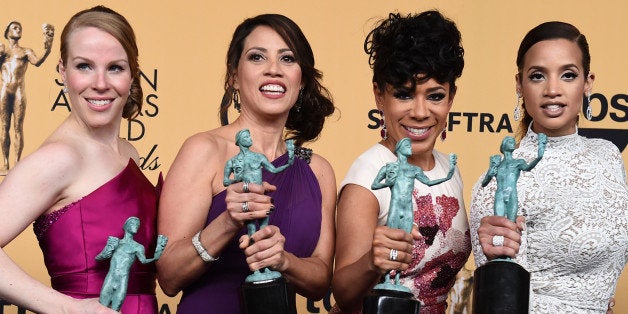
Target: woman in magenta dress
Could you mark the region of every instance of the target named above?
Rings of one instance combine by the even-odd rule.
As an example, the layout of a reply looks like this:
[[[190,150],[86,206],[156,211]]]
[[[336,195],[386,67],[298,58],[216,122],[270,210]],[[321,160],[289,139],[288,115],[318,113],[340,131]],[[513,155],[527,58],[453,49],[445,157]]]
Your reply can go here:
[[[225,113],[232,102],[240,114],[232,123],[191,137],[185,142],[169,171],[160,202],[158,233],[168,236],[169,241],[158,264],[159,283],[166,294],[173,296],[183,289],[183,295],[176,313],[240,313],[238,288],[252,271],[267,267],[280,272],[294,287],[297,293],[312,299],[320,299],[327,293],[331,280],[334,244],[334,217],[336,186],[333,170],[325,159],[299,146],[318,137],[326,117],[334,112],[334,107],[326,90],[320,84],[321,75],[315,67],[313,53],[304,35],[294,22],[282,15],[266,14],[245,20],[235,31],[227,56],[227,71],[222,109]],[[223,178],[225,163],[240,152],[235,140],[236,132],[249,128],[252,141],[251,151],[262,154],[277,167],[286,164],[288,156],[285,138],[294,139],[296,152],[293,165],[277,174],[262,171],[263,185],[250,183],[246,189],[242,183],[234,183],[225,188]],[[269,225],[251,235],[254,243],[250,245],[245,225],[246,221],[269,216]]]
[[[108,262],[96,262],[95,257],[105,246],[108,236],[120,237],[123,233],[122,226],[129,215],[141,218],[141,226],[135,240],[143,245],[150,254],[155,248],[157,190],[143,175],[137,164],[139,157],[135,148],[119,136],[121,117],[131,119],[139,113],[142,101],[142,92],[139,79],[138,53],[133,30],[125,18],[108,8],[98,6],[78,13],[71,18],[61,34],[61,58],[58,66],[71,108],[70,114],[37,150],[19,162],[11,171],[0,186],[0,245],[4,247],[35,220],[34,228],[51,278],[52,289],[27,274],[0,249],[0,268],[2,272],[0,283],[0,298],[38,313],[117,313],[101,305],[97,298],[108,269]],[[134,265],[131,271],[127,298],[122,308],[123,313],[157,313],[155,293],[155,268],[150,265]]]

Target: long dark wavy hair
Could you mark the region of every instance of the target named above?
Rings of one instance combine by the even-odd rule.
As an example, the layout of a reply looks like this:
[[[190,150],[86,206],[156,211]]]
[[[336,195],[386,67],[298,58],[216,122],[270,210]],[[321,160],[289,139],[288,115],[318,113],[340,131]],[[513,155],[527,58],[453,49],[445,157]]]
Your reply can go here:
[[[286,137],[295,140],[295,145],[299,146],[305,142],[317,139],[322,130],[326,117],[334,113],[335,109],[330,93],[321,83],[322,73],[315,68],[314,54],[308,41],[297,24],[285,16],[278,14],[263,14],[245,20],[235,29],[227,54],[226,63],[227,69],[225,77],[224,93],[220,108],[221,122],[222,126],[228,124],[227,113],[231,104],[234,90],[233,83],[233,75],[236,71],[243,50],[245,38],[258,26],[267,26],[276,31],[292,51],[301,69],[303,89],[300,97],[299,111],[295,106],[290,110],[286,125],[287,132]]]

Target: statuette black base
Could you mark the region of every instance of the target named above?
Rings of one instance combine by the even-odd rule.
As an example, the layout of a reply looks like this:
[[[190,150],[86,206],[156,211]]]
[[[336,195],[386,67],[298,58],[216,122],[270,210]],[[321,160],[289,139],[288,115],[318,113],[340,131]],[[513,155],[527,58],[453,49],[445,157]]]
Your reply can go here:
[[[475,270],[474,275],[473,306],[473,314],[479,314],[528,313],[529,302],[530,276],[529,272],[517,263],[507,260],[495,260],[489,262]]]
[[[383,290],[377,289],[365,297],[363,304],[363,308],[362,313],[365,314],[407,314],[405,313],[411,314],[415,313],[418,314],[420,309],[420,301],[415,300],[412,293],[392,290]]]
[[[293,287],[284,280],[283,276],[266,282],[244,282],[241,287],[242,305],[243,313],[252,314],[297,314],[296,305],[296,296]]]

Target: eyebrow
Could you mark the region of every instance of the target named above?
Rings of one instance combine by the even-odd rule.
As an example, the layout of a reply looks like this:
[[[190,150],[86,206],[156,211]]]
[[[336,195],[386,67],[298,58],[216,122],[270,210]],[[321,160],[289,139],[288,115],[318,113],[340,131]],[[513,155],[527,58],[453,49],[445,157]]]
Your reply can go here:
[[[248,52],[252,50],[258,50],[264,52],[268,52],[268,49],[261,47],[255,46],[246,50],[246,52]],[[289,52],[293,51],[289,48],[282,48],[278,50],[279,52],[280,53]]]
[[[76,56],[70,59],[70,61],[74,61],[74,62],[78,61],[82,61],[91,63],[94,62],[94,61],[86,57],[78,56]],[[115,60],[110,61],[112,62],[108,62],[108,64],[115,64],[119,62],[124,62],[122,63],[130,64],[130,62],[128,60],[124,59],[117,59]]]
[[[581,70],[579,66],[575,64],[571,63],[563,65],[560,68],[561,70],[573,68],[577,69],[579,71]],[[541,66],[530,66],[530,67],[526,72],[528,73],[532,71],[540,70],[543,71],[547,71],[547,67]]]

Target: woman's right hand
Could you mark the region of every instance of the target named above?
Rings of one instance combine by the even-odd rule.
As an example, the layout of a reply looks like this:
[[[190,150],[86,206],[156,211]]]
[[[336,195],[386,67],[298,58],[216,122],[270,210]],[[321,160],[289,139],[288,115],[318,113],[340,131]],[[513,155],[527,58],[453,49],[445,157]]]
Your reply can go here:
[[[271,199],[273,198],[265,194],[275,191],[276,187],[264,181],[261,185],[250,183],[248,185],[248,192],[245,192],[244,183],[241,182],[228,185],[225,199],[229,220],[238,230],[248,221],[263,218],[275,209]]]
[[[489,261],[497,258],[506,256],[514,259],[519,250],[521,243],[521,233],[525,228],[525,220],[523,216],[518,216],[515,223],[505,217],[499,216],[486,216],[481,219],[479,228],[477,229],[479,242],[483,250],[483,252]],[[494,245],[494,239],[495,236],[499,237],[503,237],[502,245]]]
[[[400,229],[392,228],[385,226],[377,226],[374,233],[371,254],[373,258],[373,264],[381,274],[384,274],[391,270],[398,270],[403,271],[409,268],[412,258],[413,236]],[[396,257],[393,261],[391,258],[394,254],[391,254],[391,250],[396,250]]]

